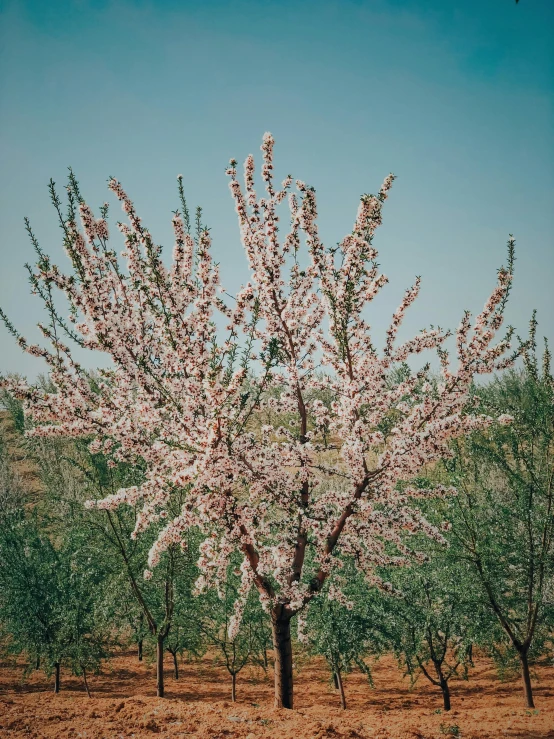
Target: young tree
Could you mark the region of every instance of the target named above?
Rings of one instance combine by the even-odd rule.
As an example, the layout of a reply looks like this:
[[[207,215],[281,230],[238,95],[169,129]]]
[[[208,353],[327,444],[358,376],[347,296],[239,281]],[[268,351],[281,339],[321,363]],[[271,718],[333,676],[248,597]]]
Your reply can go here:
[[[101,614],[102,584],[105,576],[91,557],[84,539],[72,533],[56,548],[45,533],[41,532],[34,521],[25,519],[20,512],[5,520],[0,528],[0,619],[10,635],[9,649],[17,654],[26,654],[32,667],[40,667],[49,675],[54,673],[54,692],[59,693],[61,667],[65,664],[76,674],[82,674],[88,695],[87,671],[96,671],[105,657],[110,640],[109,630]]]
[[[186,630],[191,636],[196,627],[190,606],[191,592],[197,573],[193,560],[199,555],[193,532],[189,531],[179,542],[169,546],[163,554],[163,563],[153,575],[149,569],[146,581],[143,576],[149,548],[156,536],[156,525],[144,536],[133,539],[131,535],[136,524],[138,512],[134,507],[112,510],[86,511],[83,505],[88,496],[102,497],[116,491],[120,486],[140,483],[145,475],[140,459],[134,466],[124,463],[110,464],[106,457],[78,439],[61,455],[57,454],[51,464],[47,464],[45,450],[39,456],[43,469],[47,468],[46,476],[49,502],[56,506],[58,515],[69,514],[76,528],[89,531],[96,547],[96,557],[104,560],[115,595],[112,612],[117,622],[131,617],[137,642],[139,659],[142,659],[144,638],[148,635],[156,641],[156,689],[158,697],[165,697],[164,658],[168,638],[176,617],[176,602],[187,610],[180,615],[191,620]],[[182,502],[181,495],[175,494],[168,511],[176,515]],[[60,485],[69,475],[73,481],[72,485]]]
[[[224,580],[218,583],[218,587],[210,589],[203,598],[201,626],[206,646],[215,649],[219,660],[223,663],[231,678],[231,701],[236,702],[236,677],[248,663],[261,662],[259,653],[261,644],[259,629],[261,615],[259,601],[250,593],[244,604],[240,620],[237,617],[235,605],[239,596],[237,578],[232,572],[228,572]]]
[[[397,573],[393,580],[402,596],[390,600],[386,622],[389,626],[390,645],[400,661],[404,663],[413,684],[421,674],[442,692],[444,710],[448,712],[451,708],[450,680],[457,676],[467,680],[468,669],[472,662],[472,646],[481,636],[481,629],[486,626],[481,605],[472,594],[471,582],[472,576],[467,563],[454,558],[449,551],[434,550],[427,563]]]
[[[308,644],[311,653],[322,656],[328,665],[335,688],[339,691],[342,709],[347,708],[343,677],[357,666],[366,676],[372,686],[371,670],[364,659],[370,655],[377,656],[382,653],[387,643],[387,633],[384,615],[385,600],[377,595],[376,589],[370,590],[352,566],[352,563],[347,563],[347,570],[342,572],[343,583],[339,592],[334,585],[326,586],[321,597],[314,600],[310,605],[304,621],[304,614],[299,614],[299,640]]]
[[[189,656],[196,657],[201,656],[203,647],[199,622],[198,603],[189,602],[188,605],[195,605],[194,612],[192,615],[186,608],[182,610],[179,606],[176,607],[171,629],[168,635],[166,649],[172,655],[174,672],[174,679],[179,680],[179,670],[178,659],[185,654]]]
[[[40,326],[52,349],[29,345],[5,317],[5,322],[24,350],[47,361],[55,393],[17,382],[10,384],[36,422],[32,434],[92,437],[93,448],[112,457],[112,463],[144,461],[145,480],[95,502],[96,507],[111,511],[122,504],[141,505],[134,534],[165,517],[169,520],[150,551],[150,566],[155,567],[165,549],[181,539],[188,528],[198,526],[205,534],[199,562],[206,583],[222,575],[234,550],[244,555],[239,608],[253,585],[271,614],[275,655],[275,706],[293,707],[291,620],[321,589],[332,571],[336,551],[354,555],[370,581],[378,582],[375,566],[412,557],[401,538],[402,529],[415,529],[441,540],[441,534],[410,506],[411,487],[398,494],[397,481],[410,479],[421,466],[448,454],[448,439],[492,422],[488,417],[463,412],[474,375],[506,366],[511,333],[493,347],[511,281],[511,265],[499,271],[498,284],[473,325],[467,312],[456,333],[458,364],[453,370],[443,345],[449,333],[435,327],[398,346],[396,337],[405,312],[419,293],[420,279],[405,294],[391,321],[383,353],[377,353],[363,311],[388,280],[379,272],[373,238],[394,176],[388,176],[377,195],[363,195],[352,230],[336,247],[324,248],[317,231],[315,191],[298,180],[293,194],[289,176],[278,189],[273,180],[273,137],[266,133],[262,143],[265,195],[259,198],[254,189],[254,158],[247,157],[242,191],[234,159],[227,170],[252,278],[229,309],[220,298],[219,272],[210,255],[210,236],[199,215],[194,239],[180,177],[181,213],[174,214],[175,247],[170,268],[119,182],[111,178],[108,185],[123,207],[129,222],[117,225],[126,244],[120,258],[108,238],[107,203],[96,220],[71,172],[68,188],[68,211],[64,214],[53,181],[49,187],[73,270],[66,275],[45,255],[27,221],[27,228],[38,255],[37,269],[30,272],[33,289],[44,299],[50,321]],[[390,387],[390,371],[426,348],[439,350],[443,379],[437,387],[426,381],[427,367]],[[64,336],[86,349],[108,353],[114,365],[93,382],[73,356]],[[292,417],[288,428],[266,425],[256,434],[250,424],[266,402]],[[288,194],[291,226],[284,240],[279,241],[277,208]],[[69,301],[69,320],[56,309],[52,288],[59,287]],[[168,508],[174,492],[185,490],[187,494],[180,513],[170,518]],[[310,390],[328,390],[335,399],[330,410],[319,400],[307,401]],[[218,340],[215,312],[228,316],[228,334]],[[304,568],[307,546],[314,548],[313,569]],[[320,428],[337,440],[335,444],[321,444]],[[278,398],[265,398],[272,386],[284,387]],[[391,555],[384,541],[398,545],[399,555]],[[328,373],[322,378],[314,372],[318,364]],[[439,495],[440,488],[416,494]]]
[[[51,537],[66,537],[68,529],[86,535],[91,555],[98,566],[102,567],[108,584],[104,609],[112,615],[114,625],[128,624],[137,642],[139,659],[142,659],[144,637],[149,635],[155,638],[156,646],[157,694],[163,698],[164,688],[163,655],[175,611],[175,580],[180,577],[181,592],[179,599],[182,605],[190,593],[197,575],[193,560],[198,554],[197,545],[191,532],[164,557],[165,565],[149,583],[143,579],[148,550],[156,535],[155,527],[146,535],[133,540],[131,534],[136,523],[137,511],[132,508],[89,512],[85,510],[84,503],[90,496],[101,497],[117,490],[120,486],[140,483],[144,477],[140,459],[136,465],[121,463],[110,465],[104,455],[89,450],[87,440],[66,438],[45,438],[39,437],[29,439],[26,444],[28,459],[33,462],[40,476],[42,492],[36,506],[41,516],[41,529],[50,533]],[[12,398],[9,412],[16,413],[18,409]],[[49,381],[43,380],[42,387],[51,391]],[[179,496],[174,496],[172,503],[179,507]]]
[[[187,577],[190,571],[188,555],[184,546],[187,542],[185,538],[178,544],[173,544],[162,554],[160,566],[152,573],[149,569],[145,580],[142,576],[149,544],[153,536],[146,536],[137,541],[130,538],[136,519],[136,510],[129,511],[99,511],[89,516],[88,525],[94,534],[97,547],[105,546],[108,557],[109,584],[113,587],[111,609],[116,624],[129,620],[137,643],[138,657],[142,661],[144,638],[154,640],[156,657],[156,695],[163,698],[165,694],[164,655],[169,646],[178,647],[169,650],[174,656],[187,647],[183,640],[187,638],[194,642],[193,634],[198,627],[191,609],[190,592],[195,580]],[[181,647],[175,635],[172,642],[168,645],[168,639],[175,624],[180,633]]]
[[[520,661],[525,702],[528,707],[534,707],[528,656],[542,648],[551,631],[554,616],[551,585],[554,574],[554,389],[550,368],[550,354],[546,346],[542,371],[538,364],[535,346],[536,321],[533,315],[530,339],[524,351],[524,370],[512,370],[478,391],[482,412],[512,418],[510,425],[494,424],[484,433],[475,433],[466,441],[456,444],[456,458],[448,463],[451,480],[458,489],[458,496],[452,499],[449,514],[453,524],[454,543],[472,565],[485,603],[496,618]]]
[[[203,638],[201,626],[202,622],[203,602],[194,594],[195,584],[199,574],[196,564],[198,557],[198,532],[188,531],[185,548],[180,548],[176,562],[174,592],[174,607],[171,625],[166,642],[166,649],[172,655],[175,679],[179,679],[178,658],[184,654],[195,657],[200,656],[204,650]]]

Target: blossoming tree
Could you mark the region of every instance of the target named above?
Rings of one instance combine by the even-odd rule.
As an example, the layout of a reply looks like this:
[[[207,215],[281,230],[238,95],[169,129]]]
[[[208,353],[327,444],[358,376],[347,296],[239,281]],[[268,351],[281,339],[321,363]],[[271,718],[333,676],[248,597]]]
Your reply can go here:
[[[343,557],[352,557],[371,583],[387,588],[374,572],[375,565],[403,564],[418,556],[406,544],[406,532],[423,532],[440,541],[442,533],[424,519],[410,498],[448,494],[445,488],[422,490],[409,486],[409,480],[422,467],[447,454],[449,438],[489,424],[492,419],[465,412],[473,377],[509,365],[510,333],[493,346],[511,281],[511,268],[499,270],[497,286],[473,324],[467,312],[456,332],[457,364],[453,369],[444,343],[449,333],[434,327],[399,345],[395,338],[405,313],[420,291],[420,278],[405,294],[391,321],[383,351],[376,351],[364,311],[387,281],[376,264],[377,252],[372,243],[393,178],[390,174],[377,195],[363,195],[352,230],[335,248],[325,248],[318,233],[315,190],[289,177],[278,187],[273,178],[273,138],[267,133],[262,143],[264,196],[255,191],[253,156],[247,157],[242,186],[233,159],[227,170],[251,277],[230,307],[223,302],[218,269],[210,254],[210,236],[198,217],[194,237],[180,179],[181,210],[173,216],[175,244],[170,268],[119,182],[110,178],[109,187],[121,204],[128,222],[117,224],[125,243],[120,256],[110,245],[105,204],[97,220],[70,175],[67,216],[51,182],[51,193],[73,269],[67,275],[51,262],[27,227],[39,256],[36,270],[29,270],[34,288],[45,300],[50,322],[41,326],[51,348],[29,345],[6,320],[24,350],[47,360],[56,392],[48,393],[19,381],[13,388],[34,420],[33,434],[88,436],[94,449],[122,462],[142,458],[147,468],[144,482],[89,505],[109,509],[124,504],[141,507],[134,536],[152,523],[168,519],[150,553],[149,568],[155,567],[162,552],[192,526],[203,530],[198,588],[223,578],[233,550],[242,552],[241,584],[232,630],[237,628],[249,589],[255,587],[271,616],[275,654],[275,706],[293,708],[291,621],[320,591]],[[108,353],[113,365],[93,381],[75,359],[65,335],[86,349]],[[438,351],[443,374],[439,384],[428,381],[429,366],[411,373],[405,360],[427,348]],[[176,489],[188,491],[180,514],[170,520],[166,508]],[[279,237],[279,205],[288,198],[291,225],[283,239]],[[255,424],[262,411],[269,408],[289,421],[288,425]],[[61,289],[69,301],[69,320],[54,304],[53,287]],[[216,313],[227,317],[226,335],[216,329]],[[318,397],[324,389],[334,400],[326,406]],[[397,367],[404,367],[399,380],[392,381]],[[321,442],[324,427],[332,443]]]

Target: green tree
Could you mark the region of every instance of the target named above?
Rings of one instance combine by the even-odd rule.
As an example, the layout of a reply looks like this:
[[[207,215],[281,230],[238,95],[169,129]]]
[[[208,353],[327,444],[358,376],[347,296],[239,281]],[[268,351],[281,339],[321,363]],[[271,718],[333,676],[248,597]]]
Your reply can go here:
[[[197,563],[199,554],[197,537],[194,536],[195,532],[191,530],[188,535],[186,548],[181,550],[177,564],[176,581],[174,591],[174,609],[172,621],[167,640],[167,651],[172,655],[175,679],[179,679],[178,658],[184,655],[191,657],[199,657],[204,651],[204,644],[200,618],[203,605],[202,599],[195,594],[194,586],[199,574]]]
[[[265,622],[269,619],[262,609],[254,591],[249,591],[244,603],[239,597],[238,579],[230,566],[225,581],[220,583],[219,592],[213,588],[209,589],[203,598],[202,629],[206,645],[216,652],[218,662],[223,664],[231,678],[231,701],[236,702],[236,682],[237,676],[247,664],[266,664],[268,659],[263,657],[266,652],[266,635],[269,629]],[[241,603],[243,612],[239,615],[236,611],[237,602]]]
[[[383,599],[378,593],[367,586],[353,568],[348,568],[352,570],[344,581],[341,591],[344,597],[337,598],[332,583],[326,588],[325,596],[313,602],[310,607],[304,628],[300,627],[301,637],[307,641],[310,653],[324,658],[331,674],[335,688],[339,691],[342,709],[347,707],[343,676],[357,667],[367,676],[368,680],[372,685],[371,670],[364,660],[369,655],[376,656],[383,652],[385,641],[385,633],[383,627]]]
[[[84,505],[87,500],[113,494],[121,487],[141,483],[143,471],[139,460],[135,465],[122,463],[111,466],[103,454],[91,451],[88,440],[47,439],[34,441],[33,448],[45,489],[42,501],[42,510],[53,530],[63,529],[70,521],[73,528],[87,533],[96,557],[104,563],[111,590],[110,602],[114,627],[129,626],[138,646],[139,658],[142,658],[143,642],[146,633],[156,644],[156,688],[159,698],[165,695],[164,656],[175,613],[176,582],[187,570],[192,578],[190,558],[179,545],[172,545],[162,556],[162,561],[153,573],[145,569],[149,550],[159,531],[155,526],[141,536],[133,538],[139,512],[137,508],[129,506],[114,510],[87,510]],[[184,502],[184,491],[176,491],[171,511],[175,516]],[[186,541],[193,541],[195,532],[191,532]]]
[[[55,546],[47,535],[38,528],[36,520],[26,520],[20,512],[5,520],[0,530],[0,619],[10,636],[8,648],[13,653],[27,655],[31,667],[40,667],[49,675],[54,674],[54,691],[59,693],[61,668],[64,664],[75,674],[82,674],[88,694],[87,672],[96,671],[107,654],[110,641],[108,624],[102,619],[102,588],[104,573],[90,555],[85,538],[72,534]]]
[[[442,692],[444,711],[451,710],[451,697],[450,680],[455,677],[468,678],[468,668],[472,663],[472,648],[484,624],[484,614],[472,592],[471,573],[468,563],[460,560],[448,549],[440,550],[435,546],[427,562],[391,573],[393,583],[401,593],[401,597],[390,597],[386,621],[391,635],[390,645],[400,662],[404,664],[413,684],[421,674]]]
[[[26,497],[23,481],[11,462],[7,441],[4,434],[0,432],[0,519],[10,515],[21,509],[26,501]]]
[[[528,707],[534,707],[529,662],[546,647],[553,623],[554,531],[554,389],[550,368],[550,354],[546,345],[541,369],[538,363],[535,338],[537,324],[533,314],[529,341],[525,345],[523,369],[510,371],[476,392],[481,411],[501,418],[505,423],[493,423],[487,432],[476,433],[454,445],[455,458],[445,464],[459,494],[450,501],[449,516],[453,523],[453,541],[472,568],[484,603],[497,620],[510,647],[517,655],[521,669],[525,702]]]
[[[67,530],[87,537],[89,554],[104,572],[107,585],[104,609],[111,615],[113,632],[130,632],[138,647],[139,659],[142,658],[144,637],[148,634],[156,643],[157,695],[163,697],[165,691],[163,661],[166,643],[175,615],[176,581],[180,578],[181,592],[190,594],[196,574],[191,557],[197,556],[194,541],[195,531],[188,532],[187,543],[192,544],[189,553],[177,545],[171,547],[163,556],[163,562],[155,570],[151,580],[144,579],[149,549],[160,530],[153,527],[142,536],[132,538],[139,512],[136,507],[123,507],[114,511],[85,509],[85,502],[92,498],[101,498],[114,493],[121,487],[140,483],[144,477],[140,459],[134,465],[121,463],[111,466],[104,454],[91,450],[88,439],[45,438],[37,437],[22,440],[29,458],[36,466],[43,490],[36,503],[37,525],[53,539],[65,537]],[[22,433],[16,422],[20,415],[21,404],[3,389],[0,401],[13,417],[18,433]],[[175,516],[184,502],[184,491],[176,491],[170,512]],[[51,390],[48,378],[40,378],[41,387]],[[185,595],[178,595],[179,603],[185,604]],[[2,482],[1,451],[0,447],[0,483]],[[94,387],[95,376],[91,374],[90,381]]]

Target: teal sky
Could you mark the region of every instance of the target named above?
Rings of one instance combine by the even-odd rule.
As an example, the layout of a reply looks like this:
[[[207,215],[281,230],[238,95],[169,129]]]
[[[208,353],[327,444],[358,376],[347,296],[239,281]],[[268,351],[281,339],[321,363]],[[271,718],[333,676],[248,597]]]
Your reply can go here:
[[[514,288],[506,318],[523,334],[532,309],[537,307],[541,333],[554,340],[554,111],[554,2],[548,0],[433,0],[227,0],[110,0],[0,0],[0,124],[1,134],[0,303],[23,333],[36,341],[41,304],[30,296],[23,265],[33,257],[22,223],[28,215],[44,249],[63,267],[66,263],[46,187],[50,177],[63,186],[68,165],[74,168],[87,201],[96,208],[107,198],[112,204],[112,221],[122,215],[105,188],[109,174],[121,180],[157,241],[171,247],[171,211],[177,208],[176,175],[182,172],[190,205],[202,204],[226,286],[233,291],[248,277],[224,169],[229,158],[259,153],[262,134],[268,129],[276,136],[276,173],[280,177],[289,173],[317,187],[321,233],[332,244],[350,230],[360,194],[377,190],[389,170],[398,176],[385,210],[385,222],[375,242],[390,283],[376,301],[370,319],[381,339],[391,314],[416,274],[423,277],[422,295],[410,310],[402,337],[432,322],[455,328],[465,308],[477,313],[495,283],[496,268],[503,263],[508,233],[516,235],[518,256]],[[4,328],[0,325],[0,372],[19,372],[33,376],[45,369],[37,360],[22,353]]]

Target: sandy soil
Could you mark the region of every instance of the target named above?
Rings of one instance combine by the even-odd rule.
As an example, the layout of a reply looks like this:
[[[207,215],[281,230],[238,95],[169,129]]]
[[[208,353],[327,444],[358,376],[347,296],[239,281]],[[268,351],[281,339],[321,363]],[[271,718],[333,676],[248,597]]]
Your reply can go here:
[[[227,673],[208,659],[183,665],[179,681],[172,679],[169,660],[167,660],[166,699],[155,698],[154,666],[137,660],[134,655],[126,654],[113,659],[100,675],[90,677],[91,700],[84,691],[82,680],[62,673],[62,692],[56,696],[51,691],[51,685],[39,672],[22,682],[22,669],[4,665],[0,667],[0,737],[46,739],[123,739],[205,737],[216,739],[277,737],[281,739],[441,739],[448,737],[498,739],[502,737],[525,739],[554,738],[554,667],[536,667],[534,676],[536,711],[523,708],[519,680],[500,682],[488,661],[479,658],[468,682],[452,682],[452,711],[441,712],[441,696],[422,678],[412,691],[391,658],[382,659],[374,668],[375,689],[371,688],[364,677],[355,673],[344,678],[349,709],[343,711],[323,665],[315,660],[295,673],[295,711],[273,710],[271,675],[266,678],[261,670],[244,671],[238,676],[236,704],[229,701],[230,685]]]

